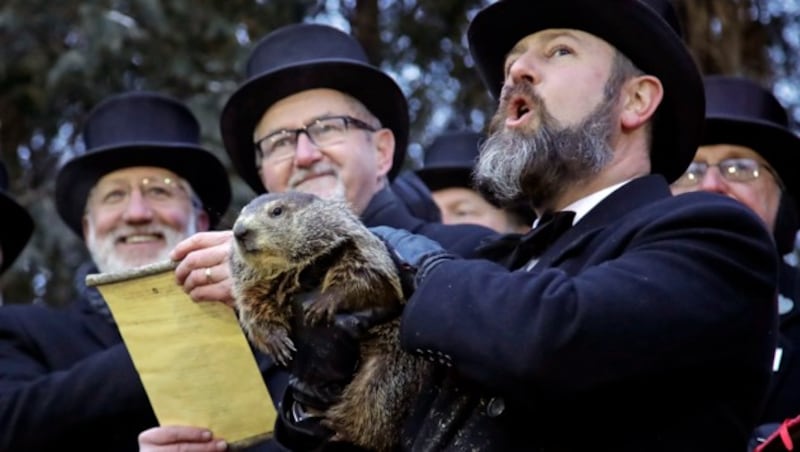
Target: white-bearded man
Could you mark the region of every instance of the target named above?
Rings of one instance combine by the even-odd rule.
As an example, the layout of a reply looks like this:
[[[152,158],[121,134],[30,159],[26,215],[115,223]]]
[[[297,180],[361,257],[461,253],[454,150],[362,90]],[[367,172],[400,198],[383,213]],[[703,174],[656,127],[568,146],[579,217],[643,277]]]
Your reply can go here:
[[[200,125],[188,108],[173,98],[154,93],[134,92],[113,96],[95,107],[89,115],[83,133],[87,151],[67,162],[57,174],[55,202],[60,216],[73,231],[84,239],[96,267],[88,271],[112,272],[165,260],[176,244],[198,231],[204,231],[215,225],[229,205],[231,194],[226,169],[213,154],[199,145]],[[137,436],[140,431],[158,423],[108,307],[97,291],[81,284],[81,297],[64,310],[35,305],[4,306],[0,312],[0,450],[95,450],[138,451]],[[75,280],[83,281],[84,274],[78,274]]]

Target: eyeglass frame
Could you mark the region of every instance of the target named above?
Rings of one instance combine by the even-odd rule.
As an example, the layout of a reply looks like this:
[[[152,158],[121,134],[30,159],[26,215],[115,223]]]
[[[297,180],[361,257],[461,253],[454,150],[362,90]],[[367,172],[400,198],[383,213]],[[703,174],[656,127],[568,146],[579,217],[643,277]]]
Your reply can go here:
[[[721,160],[714,164],[710,164],[706,162],[694,161],[689,164],[689,166],[673,184],[675,187],[686,187],[684,188],[699,186],[711,167],[716,167],[723,179],[729,182],[742,183],[748,183],[761,177],[760,169],[762,168],[772,175],[776,183],[781,191],[785,190],[785,186],[775,169],[768,164],[749,157],[729,157]],[[748,178],[740,180],[731,179],[727,176],[732,173],[727,171],[723,171],[723,167],[733,165],[737,162],[743,161],[753,163],[755,174]],[[692,165],[701,165],[705,166],[701,176],[690,184],[681,184],[680,182],[684,180]]]
[[[126,190],[126,199],[129,199],[134,188],[138,188],[142,196],[150,202],[154,202],[157,204],[164,204],[167,200],[161,200],[153,198],[147,195],[147,190],[143,189],[152,181],[159,181],[168,186],[173,186],[177,188],[179,192],[184,193],[194,209],[202,209],[202,203],[199,198],[192,189],[190,184],[184,179],[179,177],[175,178],[170,176],[159,176],[146,176],[139,178],[137,184],[132,184],[130,180],[125,180]],[[88,213],[92,200],[98,193],[99,184],[96,184],[90,191],[87,197],[85,212]],[[116,206],[126,206],[125,199],[121,200],[117,203],[104,203],[101,198],[98,203],[93,207],[108,208],[112,208]],[[171,201],[178,198],[173,197],[168,200]]]
[[[352,125],[357,129],[372,132],[380,131],[381,127],[375,127],[359,119],[349,115],[332,115],[330,116],[323,116],[312,119],[301,127],[292,129],[288,128],[275,131],[255,141],[254,146],[256,168],[261,168],[263,162],[270,158],[264,157],[265,151],[261,148],[261,144],[272,137],[283,134],[294,135],[294,151],[296,152],[298,140],[301,133],[306,135],[312,145],[319,149],[324,146],[318,144],[309,132],[309,128],[323,121],[330,120],[339,119],[344,121],[345,131],[350,130]],[[324,144],[329,147],[332,143]]]

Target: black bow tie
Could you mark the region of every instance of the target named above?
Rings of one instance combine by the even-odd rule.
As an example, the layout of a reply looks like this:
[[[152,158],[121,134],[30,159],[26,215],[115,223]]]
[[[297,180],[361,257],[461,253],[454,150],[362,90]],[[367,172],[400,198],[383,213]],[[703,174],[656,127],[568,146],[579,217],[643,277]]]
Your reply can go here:
[[[532,258],[540,256],[543,252],[572,226],[575,215],[574,211],[561,211],[559,212],[549,212],[542,215],[536,227],[523,236],[512,254],[509,264],[511,269],[515,269],[520,267],[531,260]]]

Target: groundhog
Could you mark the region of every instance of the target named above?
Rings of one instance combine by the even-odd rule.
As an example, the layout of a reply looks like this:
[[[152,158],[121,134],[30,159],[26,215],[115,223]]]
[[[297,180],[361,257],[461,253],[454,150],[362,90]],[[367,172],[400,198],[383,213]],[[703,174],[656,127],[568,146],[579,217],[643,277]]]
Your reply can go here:
[[[364,226],[344,202],[325,200],[311,194],[289,192],[281,194],[267,194],[259,196],[243,208],[233,227],[234,241],[231,257],[234,296],[240,322],[253,344],[285,366],[295,350],[292,340],[293,297],[317,287],[319,294],[313,301],[304,305],[303,321],[310,325],[332,322],[335,313],[361,310],[372,307],[399,308],[405,302],[397,269],[384,243]],[[360,347],[360,362],[353,379],[343,390],[339,400],[324,413],[323,424],[335,432],[334,439],[349,441],[359,446],[375,450],[391,450],[399,444],[400,427],[420,389],[421,381],[429,371],[427,361],[399,349],[399,318],[371,329]]]

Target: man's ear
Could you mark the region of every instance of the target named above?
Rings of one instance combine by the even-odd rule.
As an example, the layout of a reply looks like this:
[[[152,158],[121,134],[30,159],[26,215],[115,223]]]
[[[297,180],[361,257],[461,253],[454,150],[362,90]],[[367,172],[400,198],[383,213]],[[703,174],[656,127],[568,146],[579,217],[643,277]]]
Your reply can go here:
[[[652,118],[663,99],[663,86],[658,78],[650,75],[641,75],[633,78],[627,81],[623,87],[622,97],[623,101],[621,113],[620,117],[623,129],[634,129],[639,127]]]
[[[84,214],[81,220],[82,229],[84,241],[88,236],[89,228],[89,223],[88,214]]]
[[[395,150],[395,138],[393,132],[387,128],[383,128],[373,133],[377,155],[376,159],[378,175],[382,177],[387,175],[392,168]]]
[[[208,231],[210,227],[210,221],[208,213],[203,209],[197,209],[196,211],[197,219],[196,228],[198,232]]]

